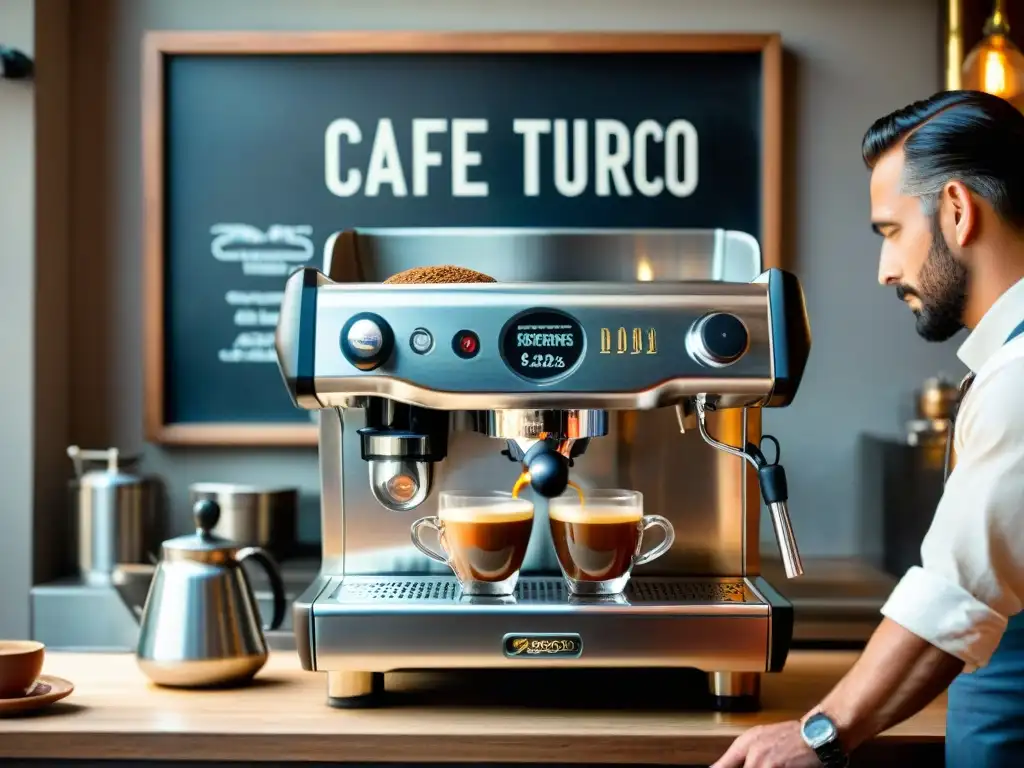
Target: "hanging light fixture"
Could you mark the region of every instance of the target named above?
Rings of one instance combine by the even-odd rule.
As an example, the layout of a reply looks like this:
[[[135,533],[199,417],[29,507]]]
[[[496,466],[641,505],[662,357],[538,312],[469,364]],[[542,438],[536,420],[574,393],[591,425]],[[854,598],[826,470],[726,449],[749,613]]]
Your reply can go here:
[[[946,63],[945,81],[947,90],[959,90],[962,86],[963,42],[963,35],[961,23],[962,0],[947,0],[947,14]]]
[[[1024,55],[1009,38],[1010,28],[1005,9],[1005,0],[996,0],[993,12],[986,22],[983,30],[984,38],[970,52],[964,60],[961,76],[961,88],[982,91],[1008,99],[1020,108],[1024,108]]]

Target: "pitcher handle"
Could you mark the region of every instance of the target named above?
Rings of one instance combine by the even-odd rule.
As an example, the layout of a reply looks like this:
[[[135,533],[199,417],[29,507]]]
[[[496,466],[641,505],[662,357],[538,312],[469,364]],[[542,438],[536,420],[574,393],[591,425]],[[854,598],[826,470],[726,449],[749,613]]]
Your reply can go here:
[[[287,606],[285,587],[278,565],[271,555],[265,550],[259,547],[247,547],[237,551],[236,558],[239,563],[250,558],[258,562],[267,574],[272,592],[274,608],[272,621],[263,627],[263,631],[273,631],[279,629],[284,620]]]
[[[652,561],[659,557],[669,550],[675,540],[674,527],[668,519],[659,515],[651,515],[642,517],[642,534],[646,534],[646,531],[653,527],[658,527],[662,529],[664,534],[664,539],[652,549],[647,552],[638,555],[635,559],[633,565],[638,566]],[[647,537],[642,535],[641,542]]]

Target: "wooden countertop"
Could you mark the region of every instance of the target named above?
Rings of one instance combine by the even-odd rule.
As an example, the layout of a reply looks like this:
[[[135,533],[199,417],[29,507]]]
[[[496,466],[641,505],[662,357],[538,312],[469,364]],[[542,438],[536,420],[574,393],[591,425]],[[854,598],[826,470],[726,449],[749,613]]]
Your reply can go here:
[[[796,718],[816,703],[855,660],[856,653],[793,651],[785,672],[763,677],[762,711],[753,715],[674,710],[654,705],[653,689],[671,689],[662,671],[649,688],[641,671],[627,673],[637,691],[625,692],[621,686],[577,692],[551,686],[551,692],[533,682],[488,698],[496,685],[487,673],[469,675],[470,688],[440,684],[437,676],[413,674],[388,675],[387,686],[395,705],[375,710],[335,710],[325,704],[325,676],[302,671],[294,653],[275,653],[250,687],[217,691],[181,691],[156,688],[140,673],[131,654],[48,654],[44,672],[71,680],[77,686],[70,698],[32,716],[0,719],[0,758],[72,759],[129,759],[263,761],[587,763],[706,765],[718,758],[735,736],[752,725]],[[858,756],[856,763],[877,766],[935,755],[944,738],[945,701],[943,696],[914,718],[884,734]],[[520,679],[519,672],[503,672],[502,680]]]

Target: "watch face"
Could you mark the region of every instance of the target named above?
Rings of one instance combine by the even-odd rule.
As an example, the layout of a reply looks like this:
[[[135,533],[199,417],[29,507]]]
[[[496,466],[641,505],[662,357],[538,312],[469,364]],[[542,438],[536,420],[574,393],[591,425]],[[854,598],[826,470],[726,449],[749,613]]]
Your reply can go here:
[[[803,726],[803,731],[804,737],[808,744],[813,750],[831,741],[834,737],[836,732],[833,723],[824,715],[819,713],[812,716],[806,720]]]

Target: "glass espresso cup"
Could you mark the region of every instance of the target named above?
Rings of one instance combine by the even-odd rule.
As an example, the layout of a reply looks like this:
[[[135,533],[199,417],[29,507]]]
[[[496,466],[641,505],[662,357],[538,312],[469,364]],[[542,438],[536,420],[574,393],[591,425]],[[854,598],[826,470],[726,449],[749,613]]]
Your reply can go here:
[[[531,536],[534,516],[534,504],[527,499],[515,498],[508,492],[484,492],[444,491],[439,494],[438,516],[420,518],[411,525],[411,542],[425,555],[450,567],[459,582],[463,595],[492,596],[513,595]],[[442,551],[438,552],[422,540],[423,531],[428,528],[436,531]]]
[[[570,492],[549,501],[548,506],[551,535],[559,565],[572,595],[613,595],[622,592],[630,578],[633,567],[655,560],[669,550],[676,538],[670,520],[658,515],[643,516],[643,498],[640,492],[629,490],[600,489],[585,491],[582,501],[577,493]],[[662,528],[663,539],[645,552],[641,552],[648,529]]]

